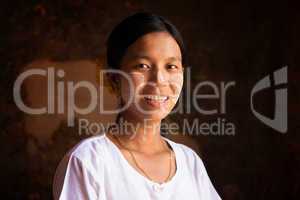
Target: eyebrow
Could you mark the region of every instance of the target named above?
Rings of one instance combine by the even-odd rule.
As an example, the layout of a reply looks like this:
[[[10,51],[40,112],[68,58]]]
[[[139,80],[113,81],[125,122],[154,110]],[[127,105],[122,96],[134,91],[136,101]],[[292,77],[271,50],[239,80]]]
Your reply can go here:
[[[183,60],[179,57],[170,57],[165,60],[175,61],[179,61]]]
[[[132,59],[144,59],[151,60],[151,58],[149,56],[141,54],[137,54],[129,57]],[[176,56],[177,57],[171,56],[173,57],[169,57],[164,60],[173,61],[179,61],[183,60],[181,58]]]

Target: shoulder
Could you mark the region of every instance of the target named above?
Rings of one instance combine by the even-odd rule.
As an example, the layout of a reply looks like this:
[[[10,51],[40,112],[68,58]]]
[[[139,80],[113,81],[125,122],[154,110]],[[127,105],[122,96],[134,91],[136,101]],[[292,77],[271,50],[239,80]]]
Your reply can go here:
[[[197,158],[201,159],[200,158],[196,152],[190,147],[184,144],[176,142],[172,140],[167,138],[167,139],[172,146],[173,147],[174,147],[178,150],[182,152],[185,156],[191,159],[195,159]]]
[[[94,136],[83,140],[80,142],[70,150],[67,154],[68,154],[77,158],[82,161],[88,159],[92,156],[96,156],[98,157],[102,155],[105,147],[105,142],[104,135],[97,135],[99,136]]]
[[[217,200],[221,200],[221,199],[214,187],[208,175],[204,164],[202,160],[198,154],[191,148],[183,144],[172,142],[171,143],[176,149],[181,151],[181,158],[183,161],[185,172],[189,172],[195,179],[196,184],[200,191],[202,199]]]
[[[81,163],[82,164],[87,168],[91,170],[96,166],[99,166],[100,163],[105,151],[105,144],[104,135],[97,135],[99,136],[94,136],[83,140],[81,141],[66,153],[64,157],[61,162],[67,161],[74,160]]]
[[[96,182],[101,178],[102,164],[102,157],[104,153],[104,139],[102,135],[98,136],[95,136],[85,139],[80,142],[67,152],[61,161],[56,169],[55,174],[53,180],[53,194],[58,200],[58,196],[63,192],[61,191],[67,192],[69,187],[82,188],[82,185],[87,184],[96,187]]]
[[[185,164],[189,168],[192,170],[199,170],[200,167],[200,171],[206,170],[205,169],[204,164],[201,158],[193,149],[188,146],[184,144],[175,142],[169,139],[168,140],[172,145],[178,151],[181,156],[180,157]]]
[[[104,152],[104,140],[103,135],[98,135],[100,136],[94,136],[83,140],[76,145],[66,153],[60,162],[56,170],[55,174],[54,179],[62,177],[67,173],[72,170],[82,171],[85,170],[92,174],[96,174],[94,173],[98,171],[101,171],[102,163],[103,165],[102,159]]]

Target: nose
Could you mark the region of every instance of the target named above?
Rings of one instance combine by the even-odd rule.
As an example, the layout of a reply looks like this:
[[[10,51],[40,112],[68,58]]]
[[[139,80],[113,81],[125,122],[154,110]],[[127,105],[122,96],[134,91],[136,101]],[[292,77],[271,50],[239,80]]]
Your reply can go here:
[[[156,69],[158,70],[154,70],[151,77],[151,82],[156,85],[159,86],[166,86],[168,84],[169,80],[169,75],[165,70],[161,69]]]

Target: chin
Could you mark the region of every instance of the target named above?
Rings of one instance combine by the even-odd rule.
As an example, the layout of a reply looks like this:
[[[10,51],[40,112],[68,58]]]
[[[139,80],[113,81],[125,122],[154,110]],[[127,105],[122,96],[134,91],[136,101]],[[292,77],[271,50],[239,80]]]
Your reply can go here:
[[[165,108],[160,108],[152,109],[148,107],[144,107],[144,110],[147,112],[139,112],[140,119],[141,118],[147,120],[160,121],[167,117],[170,113],[171,111],[169,109]]]
[[[142,122],[142,121],[146,122],[144,121],[160,121],[167,117],[169,113],[170,112],[164,112],[160,110],[152,110],[151,112],[148,110],[149,113],[143,112],[141,112],[137,110],[135,110],[134,114],[136,119],[137,119]]]
[[[128,109],[127,112],[132,114],[130,115],[135,117],[134,118],[141,122],[146,120],[149,121],[160,121],[167,117],[170,113],[172,109],[171,109],[173,106],[169,104],[164,107],[155,108],[152,106],[150,106],[144,102],[140,102],[139,106],[137,108],[137,106],[132,104]]]
[[[155,121],[160,121],[167,117],[168,115],[168,113],[154,113],[156,114],[151,114],[145,115],[144,113],[143,118],[144,120]]]

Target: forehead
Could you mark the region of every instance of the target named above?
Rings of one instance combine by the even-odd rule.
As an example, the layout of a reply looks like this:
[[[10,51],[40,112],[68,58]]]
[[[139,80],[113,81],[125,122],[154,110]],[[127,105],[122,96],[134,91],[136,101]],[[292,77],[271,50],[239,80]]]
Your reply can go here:
[[[155,59],[168,58],[173,57],[177,58],[181,61],[181,51],[179,46],[175,39],[168,33],[166,32],[152,32],[154,33],[149,33],[143,36],[136,40],[133,44],[129,46],[125,55],[124,58],[130,59],[131,58],[137,58],[142,57],[147,58],[147,57]]]

